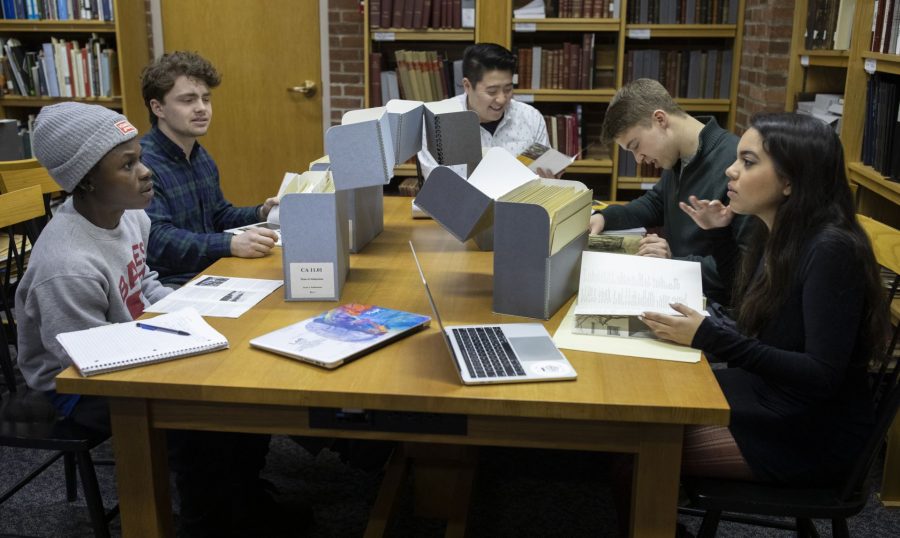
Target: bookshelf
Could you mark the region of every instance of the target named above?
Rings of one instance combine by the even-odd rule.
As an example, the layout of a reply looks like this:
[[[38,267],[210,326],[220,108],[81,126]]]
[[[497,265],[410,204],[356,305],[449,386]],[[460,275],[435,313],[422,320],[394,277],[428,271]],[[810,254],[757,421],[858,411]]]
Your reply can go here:
[[[24,125],[30,115],[36,115],[43,106],[69,100],[101,105],[122,111],[141,133],[149,130],[149,120],[144,108],[140,85],[140,72],[150,60],[150,54],[145,7],[142,2],[123,0],[112,0],[113,21],[87,20],[61,20],[0,19],[0,39],[15,38],[21,42],[25,51],[36,51],[52,37],[68,41],[77,40],[83,47],[93,33],[103,39],[108,47],[116,50],[114,66],[118,73],[118,86],[121,91],[110,97],[62,97],[28,96],[8,94],[0,96],[0,117],[20,120]]]
[[[723,127],[734,130],[743,23],[744,0],[724,2],[696,0],[696,5],[703,3],[731,12],[730,23],[722,23],[725,18],[721,12],[713,19],[712,10],[706,19],[710,24],[652,24],[643,20],[671,20],[654,17],[629,19],[629,10],[650,5],[654,15],[666,10],[656,6],[668,3],[655,0],[618,0],[618,11],[605,18],[556,17],[557,11],[548,9],[546,19],[513,18],[514,0],[476,1],[475,28],[463,31],[407,29],[372,27],[369,9],[373,2],[368,0],[365,9],[366,105],[370,106],[369,91],[371,87],[370,52],[387,50],[385,39],[400,43],[407,48],[425,48],[454,51],[451,44],[464,45],[457,52],[472,42],[496,42],[518,54],[519,47],[563,48],[563,43],[582,44],[584,34],[593,34],[595,47],[608,48],[604,62],[595,62],[594,68],[613,72],[608,84],[594,85],[591,89],[533,88],[518,82],[515,92],[516,99],[533,105],[545,115],[576,114],[580,109],[582,146],[598,139],[603,115],[610,100],[626,80],[626,55],[629,51],[653,48],[664,50],[710,48],[731,51],[731,69],[725,75],[729,87],[724,93],[713,98],[677,97],[677,101],[687,112],[697,115],[714,115]],[[605,149],[594,144],[566,170],[565,178],[583,181],[595,190],[595,196],[612,200],[630,199],[640,195],[658,181],[656,177],[620,176],[618,151],[608,156]],[[415,175],[415,166],[401,165],[396,168],[397,175]],[[562,2],[547,2],[558,7]]]
[[[853,16],[849,51],[805,51],[803,44],[803,37],[806,21],[805,3],[798,3],[794,24],[794,37],[791,50],[791,78],[789,84],[787,110],[794,110],[793,100],[796,91],[825,91],[844,94],[844,105],[841,135],[847,162],[849,180],[856,186],[857,209],[859,213],[869,216],[896,228],[900,227],[900,183],[891,180],[870,166],[863,163],[863,142],[867,111],[867,86],[870,78],[876,74],[900,75],[900,55],[871,52],[875,0],[856,0],[856,8]],[[789,85],[803,79],[803,73],[797,74],[800,69],[814,70],[805,74],[806,87]],[[810,66],[800,66],[801,58],[808,52]],[[896,121],[897,109],[886,112]],[[827,82],[821,79],[832,77],[835,81]]]

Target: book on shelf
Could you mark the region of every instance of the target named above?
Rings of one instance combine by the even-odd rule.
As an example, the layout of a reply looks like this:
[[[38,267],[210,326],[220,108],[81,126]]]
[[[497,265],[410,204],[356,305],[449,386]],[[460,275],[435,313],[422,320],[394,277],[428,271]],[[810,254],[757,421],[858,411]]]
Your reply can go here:
[[[900,6],[898,0],[879,0],[876,4],[873,14],[873,29],[870,47],[870,51],[888,54],[900,54],[900,39],[897,38],[900,33]]]
[[[472,0],[369,0],[369,28],[399,29],[423,29],[430,28],[457,29],[474,27],[474,4]]]
[[[882,175],[893,181],[900,181],[900,109],[900,76],[881,73],[875,73],[868,81],[866,101],[866,114],[863,131],[862,156],[863,163],[870,166]]]
[[[26,96],[72,97],[109,97],[120,94],[118,68],[115,51],[107,47],[104,38],[93,33],[83,48],[77,40],[61,40],[52,36],[49,43],[42,43],[37,50],[27,52],[17,38],[0,39],[12,74],[7,86],[10,93]]]
[[[642,163],[639,165],[631,154],[623,149],[619,148],[618,175],[622,177],[653,178],[654,180],[662,176],[662,169],[655,166],[650,163]]]
[[[49,20],[97,20],[109,22],[114,20],[113,0],[94,0],[90,1],[74,0],[2,0],[2,15],[4,19]]]
[[[423,315],[377,306],[351,303],[337,307],[310,318],[255,338],[250,341],[251,346],[325,368],[335,368],[430,325],[430,317]]]
[[[669,305],[678,302],[700,312],[704,311],[700,263],[673,259],[653,258],[588,250],[583,253],[577,302],[575,310],[575,333],[605,336],[632,336],[653,337],[638,317],[645,312],[658,312],[670,315],[681,315]]]
[[[737,20],[739,0],[685,0],[681,1],[661,0],[642,0],[628,2],[627,23],[632,24],[735,24]]]
[[[103,325],[83,330],[58,334],[56,338],[82,376],[87,376],[206,353],[229,347],[227,339],[207,323],[196,310],[189,308],[145,320]]]
[[[517,79],[519,89],[593,89],[595,82],[595,33],[584,33],[581,43],[563,43],[551,49],[546,46],[518,47],[515,52],[518,58],[519,71]],[[600,47],[604,50],[609,50],[609,47]]]
[[[706,50],[696,49],[688,50],[631,49],[625,52],[625,69],[624,74],[626,83],[641,78],[650,78],[658,81],[676,98],[727,99],[730,97],[733,54],[732,49],[710,49]]]
[[[462,60],[451,60],[435,51],[398,50],[394,52],[400,97],[408,100],[431,101],[438,101],[462,93]]]

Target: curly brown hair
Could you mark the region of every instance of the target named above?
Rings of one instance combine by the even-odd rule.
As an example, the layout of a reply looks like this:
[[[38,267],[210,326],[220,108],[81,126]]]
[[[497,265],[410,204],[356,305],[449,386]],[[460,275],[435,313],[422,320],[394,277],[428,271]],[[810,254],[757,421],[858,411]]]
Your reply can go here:
[[[153,114],[150,103],[152,99],[163,102],[165,96],[174,86],[176,79],[182,75],[202,81],[211,89],[217,87],[221,82],[221,76],[212,64],[196,52],[184,51],[177,51],[163,55],[146,66],[142,72],[141,77],[142,96],[148,111],[152,126],[157,124],[157,117]]]

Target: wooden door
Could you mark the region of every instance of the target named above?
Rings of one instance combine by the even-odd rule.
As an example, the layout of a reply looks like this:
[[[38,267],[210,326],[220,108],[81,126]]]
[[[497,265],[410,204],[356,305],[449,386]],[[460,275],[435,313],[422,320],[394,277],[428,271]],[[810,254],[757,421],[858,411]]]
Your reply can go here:
[[[257,1],[237,0],[161,0],[164,51],[187,50],[196,51],[214,64],[222,76],[222,84],[212,92],[213,117],[209,131],[199,142],[211,153],[219,168],[222,188],[227,199],[236,205],[260,204],[267,196],[274,196],[286,171],[301,172],[307,170],[309,162],[323,155],[320,39],[318,1],[276,0]],[[303,84],[307,80],[314,81],[316,86],[314,95],[306,95],[288,90]]]

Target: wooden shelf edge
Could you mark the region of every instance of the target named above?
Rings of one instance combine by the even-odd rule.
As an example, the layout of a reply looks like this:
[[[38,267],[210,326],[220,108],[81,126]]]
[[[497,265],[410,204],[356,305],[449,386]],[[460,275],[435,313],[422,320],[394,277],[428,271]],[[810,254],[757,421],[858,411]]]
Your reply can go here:
[[[900,75],[900,55],[879,53],[865,51],[860,55],[865,59],[872,59],[877,61],[876,70],[878,72]]]
[[[531,31],[516,30],[516,25],[534,25],[536,31],[583,31],[606,32],[618,32],[621,28],[620,19],[604,18],[589,19],[575,18],[555,18],[533,19],[522,19],[512,18],[513,32],[526,33]]]
[[[730,112],[732,102],[728,99],[708,99],[686,98],[676,98],[675,100],[685,111],[714,112]]]
[[[524,102],[530,101],[547,102],[589,102],[600,103],[609,102],[615,93],[615,89],[607,88],[588,90],[546,89],[527,89],[516,89],[514,93],[518,96],[530,96],[530,99],[520,99]]]
[[[4,19],[0,21],[0,32],[94,32],[115,33],[115,21],[79,20],[67,20],[63,21],[47,20]]]
[[[404,28],[380,28],[376,29],[370,29],[370,35],[375,42],[408,41],[424,40],[435,41],[474,41],[475,34],[474,29],[445,29],[423,28],[414,29]],[[376,39],[377,34],[393,34],[393,39]]]
[[[0,97],[0,107],[41,107],[61,102],[72,101],[92,104],[96,104],[112,108],[122,108],[122,97],[116,97],[107,98],[103,97],[89,98],[49,97],[40,97],[7,95]]]
[[[889,180],[872,168],[860,162],[855,162],[848,165],[850,179],[865,188],[891,201],[896,204],[900,204],[900,184]]]
[[[659,181],[660,177],[650,177],[646,178],[642,177],[631,177],[621,176],[617,178],[617,188],[623,190],[648,190]]]
[[[706,38],[734,38],[737,34],[737,26],[733,24],[627,24],[625,27],[627,32],[631,30],[649,30],[651,38],[658,37],[683,37]]]

